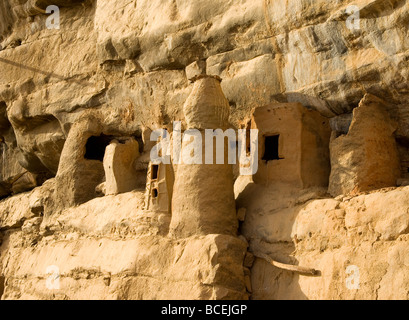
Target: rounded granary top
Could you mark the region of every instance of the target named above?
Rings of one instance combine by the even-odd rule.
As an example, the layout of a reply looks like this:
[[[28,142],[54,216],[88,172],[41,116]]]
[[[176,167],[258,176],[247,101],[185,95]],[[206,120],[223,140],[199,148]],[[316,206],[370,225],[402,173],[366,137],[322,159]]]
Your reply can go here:
[[[183,109],[187,124],[189,129],[223,129],[227,127],[230,113],[230,108],[229,103],[223,92],[220,84],[221,82],[221,78],[217,76],[200,75],[192,79],[194,83],[192,91],[185,104]]]

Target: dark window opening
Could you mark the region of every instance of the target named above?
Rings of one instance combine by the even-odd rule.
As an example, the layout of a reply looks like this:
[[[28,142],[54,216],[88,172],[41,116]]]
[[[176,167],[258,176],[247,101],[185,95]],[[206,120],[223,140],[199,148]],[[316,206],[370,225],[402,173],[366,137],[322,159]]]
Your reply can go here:
[[[114,138],[115,137],[104,135],[103,134],[99,136],[93,136],[89,138],[86,144],[86,146],[85,159],[90,160],[94,160],[103,161],[104,156],[105,154],[105,150],[106,148]]]
[[[246,146],[247,156],[249,157],[251,154],[251,130],[252,124],[251,120],[247,122],[246,127]]]
[[[152,165],[151,170],[151,178],[152,180],[156,180],[158,179],[159,167],[158,165]]]
[[[0,298],[1,298],[4,292],[5,286],[5,278],[4,276],[0,276]]]
[[[279,156],[279,135],[275,135],[273,136],[269,136],[265,137],[264,145],[265,149],[264,154],[262,160],[267,161],[278,160],[282,159]]]
[[[141,155],[144,151],[145,147],[143,141],[142,136],[135,136],[134,138],[136,139],[139,145],[139,152]]]
[[[5,133],[10,127],[11,129],[11,124],[8,119],[7,112],[7,106],[5,102],[4,101],[0,101],[0,131]],[[3,138],[2,140],[4,140]]]
[[[158,190],[157,189],[153,189],[152,192],[152,198],[154,198],[154,199],[158,197]]]
[[[250,156],[251,152],[251,133],[250,129],[247,129],[246,132],[246,148],[247,156]]]

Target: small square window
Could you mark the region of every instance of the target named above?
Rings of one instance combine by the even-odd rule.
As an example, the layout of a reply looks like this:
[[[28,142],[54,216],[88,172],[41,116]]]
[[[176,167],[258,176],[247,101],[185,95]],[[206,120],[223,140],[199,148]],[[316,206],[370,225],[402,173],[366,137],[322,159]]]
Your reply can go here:
[[[154,188],[156,189],[152,189],[152,198],[154,199],[158,198],[158,189]]]
[[[265,150],[263,155],[262,160],[267,161],[278,160],[282,159],[279,156],[279,139],[280,135],[275,135],[273,136],[266,136],[264,142],[264,146]]]
[[[94,160],[103,161],[105,153],[106,148],[114,138],[113,136],[109,136],[102,134],[99,136],[91,136],[87,141],[85,148],[85,153],[84,158],[87,160]]]

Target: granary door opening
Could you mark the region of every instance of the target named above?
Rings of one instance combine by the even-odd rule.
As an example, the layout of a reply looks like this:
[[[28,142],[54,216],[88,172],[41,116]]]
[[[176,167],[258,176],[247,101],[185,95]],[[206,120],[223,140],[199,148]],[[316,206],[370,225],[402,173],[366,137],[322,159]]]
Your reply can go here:
[[[106,148],[114,138],[113,136],[109,136],[102,134],[99,136],[91,136],[88,140],[86,144],[86,150],[84,158],[88,160],[94,160],[103,161],[105,153]]]
[[[264,156],[263,154],[262,160],[267,161],[278,160],[283,159],[279,157],[279,141],[280,135],[274,135],[272,136],[268,136],[264,137]]]
[[[158,190],[159,189],[154,188],[156,189],[152,189],[152,198],[154,199],[158,198],[159,193]]]

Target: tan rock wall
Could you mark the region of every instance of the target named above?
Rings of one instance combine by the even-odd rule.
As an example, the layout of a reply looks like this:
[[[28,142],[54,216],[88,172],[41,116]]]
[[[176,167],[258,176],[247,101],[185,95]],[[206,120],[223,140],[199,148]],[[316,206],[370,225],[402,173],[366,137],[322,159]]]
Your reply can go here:
[[[252,239],[250,243],[250,251],[261,250],[280,262],[312,268],[320,271],[319,276],[311,277],[297,274],[273,267],[263,260],[257,258],[252,269],[252,284],[253,290],[252,299],[307,299],[312,300],[331,299],[393,299],[406,300],[408,291],[407,262],[408,230],[408,199],[409,191],[407,187],[396,190],[389,189],[353,198],[312,200],[302,204],[292,204],[281,201],[281,205],[290,207],[269,212],[264,208],[264,212],[248,210],[244,230],[245,236]],[[358,279],[359,289],[350,286],[350,279]],[[276,199],[269,206],[270,211],[280,201]]]
[[[344,299],[407,298],[407,187],[333,199],[327,194],[328,166],[328,141],[316,138],[325,136],[325,129],[308,125],[302,129],[307,138],[302,146],[301,169],[293,174],[302,180],[301,188],[268,188],[253,183],[250,178],[239,177],[235,184],[238,209],[247,209],[239,230],[250,242],[250,250],[260,247],[278,261],[313,267],[321,271],[321,277],[309,278],[278,270],[260,260],[242,266],[247,244],[234,236],[236,226],[230,228],[231,236],[201,235],[175,241],[168,238],[170,216],[143,210],[143,194],[136,192],[99,198],[95,188],[104,178],[102,162],[84,159],[85,146],[90,136],[134,137],[141,145],[138,173],[146,171],[151,144],[146,141],[146,133],[158,128],[172,129],[174,119],[184,121],[183,106],[192,90],[191,75],[205,73],[222,77],[221,87],[228,101],[231,122],[235,127],[251,118],[254,109],[273,103],[300,103],[300,108],[315,110],[327,118],[354,112],[355,118],[350,133],[331,142],[333,174],[329,191],[334,195],[396,185],[397,178],[408,178],[409,122],[409,44],[408,37],[409,3],[405,1],[358,0],[354,2],[360,9],[360,30],[349,30],[346,23],[350,1],[304,0],[185,0],[171,1],[159,0],[117,1],[111,0],[53,1],[60,6],[61,28],[50,30],[45,27],[47,16],[40,11],[52,1],[0,1],[0,132],[3,154],[0,185],[26,170],[45,179],[56,177],[29,193],[18,194],[0,201],[0,298],[118,298],[122,299],[177,298],[248,298],[244,279],[251,274],[254,299]],[[45,267],[56,262],[62,272],[60,291],[52,293],[45,287]],[[356,265],[361,272],[361,290],[346,290],[346,267]],[[367,93],[384,100],[382,108],[357,105]],[[350,159],[346,151],[351,149],[370,160],[370,165],[361,157]],[[36,186],[29,179],[20,185],[19,192]],[[202,202],[210,202],[215,189],[204,192]],[[350,162],[346,173],[339,167],[342,161]],[[8,185],[1,193],[7,196],[14,191]],[[364,150],[361,132],[371,147]],[[322,160],[311,165],[309,161],[318,155]]]
[[[161,214],[143,211],[143,192],[135,192],[96,199],[76,208],[68,209],[60,215],[43,217],[30,211],[28,202],[21,201],[28,199],[31,194],[23,194],[20,198],[14,197],[0,204],[2,211],[2,232],[3,236],[0,253],[0,264],[1,276],[5,278],[5,290],[1,299],[246,299],[247,295],[244,286],[243,262],[247,247],[245,242],[235,237],[219,235],[197,236],[185,239],[172,240],[166,236],[170,221],[163,218]],[[60,289],[52,290],[47,287],[48,271],[49,266],[57,267],[60,277]],[[38,223],[33,226],[34,219],[40,219],[41,229]],[[32,238],[37,232],[37,238]]]

